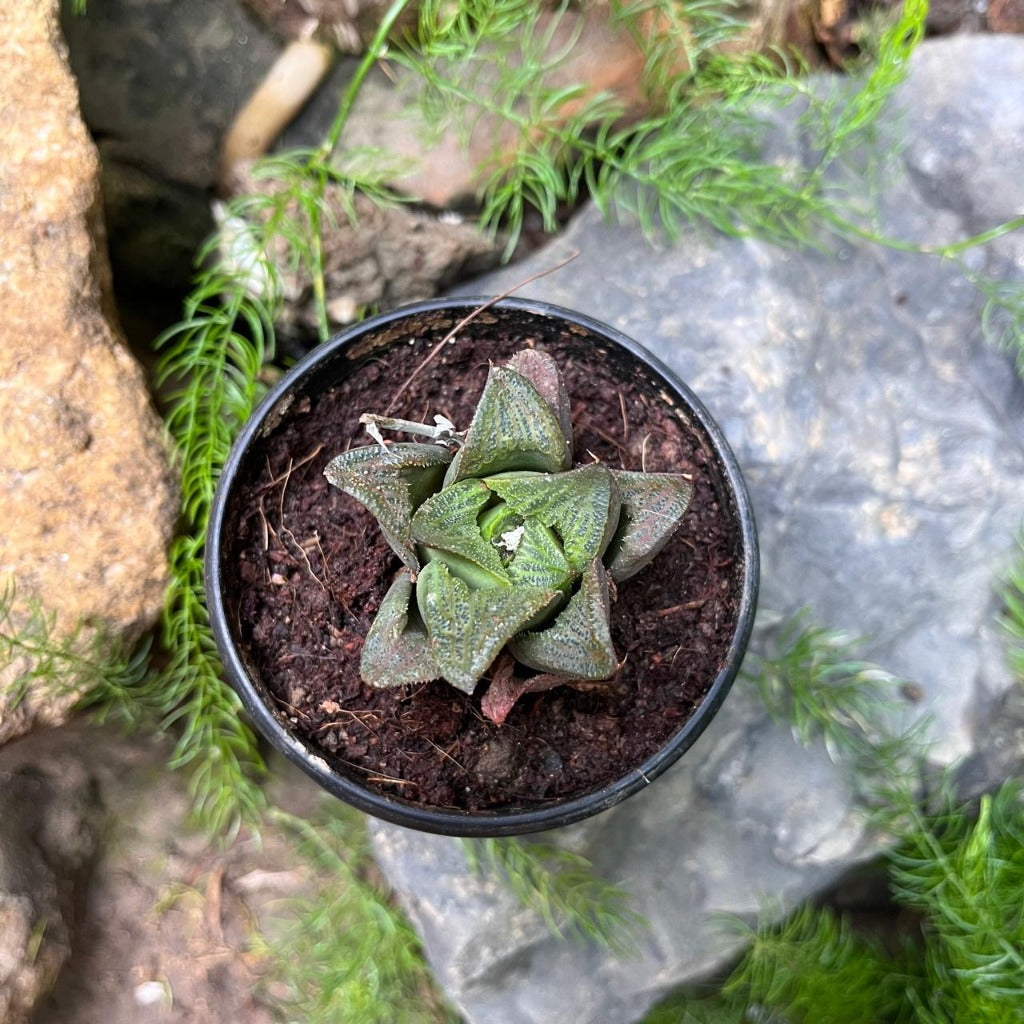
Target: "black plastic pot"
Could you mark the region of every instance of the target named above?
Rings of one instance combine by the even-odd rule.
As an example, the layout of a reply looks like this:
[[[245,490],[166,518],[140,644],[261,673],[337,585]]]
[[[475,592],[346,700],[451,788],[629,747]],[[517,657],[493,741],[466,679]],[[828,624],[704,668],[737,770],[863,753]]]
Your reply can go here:
[[[409,344],[410,339],[436,338],[481,304],[481,300],[451,299],[419,303],[364,321],[314,350],[280,380],[242,431],[222,472],[212,512],[207,540],[206,587],[211,622],[226,673],[260,734],[329,792],[373,816],[422,831],[452,835],[491,836],[532,833],[574,822],[601,812],[647,786],[687,751],[717,712],[736,675],[747,644],[755,613],[759,571],[757,537],[747,492],[734,457],[714,420],[691,390],[640,345],[610,327],[575,312],[531,300],[507,299],[486,310],[487,323],[513,327],[522,337],[571,343],[585,360],[598,354],[612,362],[626,380],[643,379],[666,398],[689,432],[697,432],[716,469],[718,501],[735,522],[742,559],[739,609],[727,659],[695,712],[658,752],[622,777],[596,791],[541,807],[472,812],[425,806],[367,787],[357,772],[295,732],[249,661],[237,624],[236,583],[229,553],[240,481],[251,480],[262,469],[261,442],[290,416],[288,411],[359,371],[369,360],[382,361],[392,346]]]

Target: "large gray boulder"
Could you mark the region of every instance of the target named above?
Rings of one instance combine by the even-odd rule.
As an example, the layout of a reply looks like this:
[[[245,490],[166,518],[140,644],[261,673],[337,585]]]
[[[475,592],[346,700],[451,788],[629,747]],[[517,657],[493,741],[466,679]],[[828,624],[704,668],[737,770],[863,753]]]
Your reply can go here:
[[[527,262],[477,283],[479,293],[495,293],[577,249],[582,255],[567,268],[524,289],[524,294],[581,309],[620,328],[654,351],[703,397],[733,445],[752,493],[762,544],[762,623],[769,623],[809,605],[812,621],[868,637],[865,655],[920,685],[938,764],[968,758],[974,785],[992,784],[1023,765],[1021,693],[1013,685],[998,627],[998,580],[1012,559],[1024,505],[1024,388],[1007,356],[986,343],[980,324],[981,299],[960,268],[935,258],[840,242],[829,252],[803,252],[693,231],[676,244],[649,245],[633,226],[611,226],[587,209],[556,243]],[[450,998],[473,1024],[629,1024],[670,988],[725,966],[742,941],[716,922],[720,911],[751,917],[767,905],[781,909],[821,892],[877,848],[856,803],[849,774],[769,721],[750,685],[740,682],[705,735],[677,767],[641,794],[597,818],[552,835],[557,842],[586,853],[607,876],[626,885],[652,926],[639,960],[622,960],[600,950],[557,941],[498,884],[473,878],[455,841],[381,825],[374,832],[379,861],[425,939],[427,952]],[[934,42],[917,51],[892,124],[906,144],[881,196],[881,224],[894,236],[931,244],[967,236],[1024,210],[1024,39],[973,37]],[[966,257],[969,267],[998,277],[1021,278],[1024,240],[1019,234]]]

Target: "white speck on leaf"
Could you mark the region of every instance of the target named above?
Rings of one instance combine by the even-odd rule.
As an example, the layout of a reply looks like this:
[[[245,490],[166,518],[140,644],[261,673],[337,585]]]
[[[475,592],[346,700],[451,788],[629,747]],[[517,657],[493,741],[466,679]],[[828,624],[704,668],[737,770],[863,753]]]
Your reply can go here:
[[[525,529],[523,525],[520,525],[514,529],[501,534],[500,537],[500,543],[503,548],[511,554],[516,552],[522,539]]]

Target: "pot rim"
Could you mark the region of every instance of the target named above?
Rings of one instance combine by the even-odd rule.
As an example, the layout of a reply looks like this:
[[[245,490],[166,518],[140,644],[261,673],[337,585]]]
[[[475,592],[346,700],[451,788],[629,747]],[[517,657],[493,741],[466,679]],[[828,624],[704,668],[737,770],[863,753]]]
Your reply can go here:
[[[211,508],[205,551],[205,586],[209,618],[225,674],[257,730],[288,759],[335,796],[373,816],[417,830],[447,835],[490,837],[533,833],[572,823],[602,812],[642,789],[673,764],[692,746],[717,712],[736,677],[753,625],[759,581],[759,551],[752,505],[736,459],[717,423],[694,392],[663,362],[631,338],[611,326],[576,311],[543,301],[519,297],[493,299],[458,296],[412,303],[361,321],[333,336],[296,363],[264,397],[238,435],[223,466]],[[431,807],[381,794],[333,769],[321,751],[285,727],[271,709],[243,664],[229,623],[224,594],[225,574],[218,554],[223,543],[229,499],[235,479],[282,398],[302,380],[370,332],[377,332],[411,316],[451,309],[470,311],[489,302],[488,311],[508,310],[568,321],[627,351],[660,378],[707,435],[733,500],[741,537],[744,571],[736,625],[724,665],[690,718],[658,751],[619,779],[577,797],[536,808],[508,810],[469,811]]]

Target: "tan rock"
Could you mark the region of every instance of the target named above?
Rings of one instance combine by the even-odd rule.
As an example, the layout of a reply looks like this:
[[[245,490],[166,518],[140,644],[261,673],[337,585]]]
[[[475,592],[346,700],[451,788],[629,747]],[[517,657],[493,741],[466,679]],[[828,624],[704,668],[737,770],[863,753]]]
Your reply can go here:
[[[167,575],[166,549],[175,516],[175,495],[160,423],[151,407],[142,374],[110,320],[109,273],[102,230],[97,155],[79,115],[78,97],[59,32],[59,0],[9,0],[0,7],[0,36],[5,42],[5,59],[0,64],[0,117],[4,140],[0,171],[0,308],[3,312],[0,346],[0,581],[14,581],[20,600],[34,599],[53,612],[62,630],[85,622],[121,635],[136,636],[159,614]],[[71,699],[32,690],[14,705],[8,676],[0,675],[0,744],[37,724],[61,721]]]
[[[338,187],[329,186],[324,199],[322,254],[328,319],[331,328],[348,325],[368,309],[389,309],[405,303],[430,298],[453,283],[494,267],[500,260],[500,245],[472,224],[454,214],[438,215],[411,205],[380,206],[358,194],[351,201],[356,217],[347,215],[349,199]],[[280,269],[282,285],[287,301],[277,326],[282,336],[312,337],[317,331],[317,316],[311,276],[305,267],[294,268],[288,246],[279,238],[270,248]],[[219,212],[230,245],[228,254],[240,259],[240,265],[252,265],[246,226],[240,222],[225,221]],[[247,171],[237,167],[234,180],[238,193],[267,191],[266,179],[254,181]],[[264,282],[253,280],[254,289]]]
[[[1008,33],[1024,33],[1024,0],[991,0],[987,9],[987,22],[990,29],[995,32]]]

